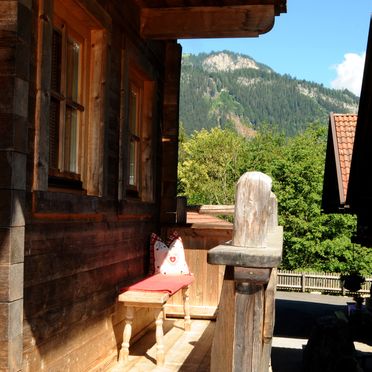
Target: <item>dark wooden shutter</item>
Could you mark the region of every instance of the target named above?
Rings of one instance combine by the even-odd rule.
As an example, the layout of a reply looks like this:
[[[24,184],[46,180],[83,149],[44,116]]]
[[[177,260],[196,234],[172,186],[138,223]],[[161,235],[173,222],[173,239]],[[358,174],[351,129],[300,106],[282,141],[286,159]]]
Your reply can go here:
[[[61,84],[61,73],[62,51],[62,36],[58,30],[54,29],[52,37],[52,47],[51,76],[51,97],[49,117],[49,168],[58,169],[59,134],[60,100],[56,97],[60,96]]]

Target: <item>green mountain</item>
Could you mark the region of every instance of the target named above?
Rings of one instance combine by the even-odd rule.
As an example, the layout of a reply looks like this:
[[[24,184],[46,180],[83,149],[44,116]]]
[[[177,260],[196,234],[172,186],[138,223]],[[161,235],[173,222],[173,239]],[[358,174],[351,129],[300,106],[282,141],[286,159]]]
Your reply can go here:
[[[358,97],[347,90],[337,90],[326,88],[320,84],[294,78],[286,74],[282,75],[277,73],[269,67],[259,63],[250,57],[245,55],[225,51],[207,54],[183,55],[182,64],[180,102],[180,120],[188,134],[203,128],[207,129],[217,126],[235,128],[238,132],[248,136],[264,125],[276,126],[287,135],[293,135],[305,129],[308,124],[317,121],[327,123],[329,112],[346,113],[357,113]]]

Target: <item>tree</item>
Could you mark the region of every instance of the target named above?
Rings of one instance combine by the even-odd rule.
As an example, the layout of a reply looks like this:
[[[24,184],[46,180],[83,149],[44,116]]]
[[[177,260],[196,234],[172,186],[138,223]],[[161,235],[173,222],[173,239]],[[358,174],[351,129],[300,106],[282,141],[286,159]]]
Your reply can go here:
[[[228,129],[223,129],[215,127],[209,131],[204,129],[194,133],[188,141],[180,144],[180,159],[178,171],[179,185],[179,193],[188,197],[188,204],[229,204],[233,203],[234,197],[235,184],[244,170],[244,160],[246,156],[247,147],[246,142],[243,137]]]
[[[317,270],[343,273],[356,271],[366,275],[372,270],[372,250],[351,243],[351,237],[356,227],[356,217],[344,214],[322,214],[321,205],[326,138],[326,127],[314,124],[301,134],[288,138],[272,129],[263,129],[253,138],[246,140],[231,131],[218,128],[196,132],[180,146],[179,183],[181,193],[187,196],[190,204],[228,204],[234,202],[235,183],[245,171],[262,171],[273,178],[273,190],[278,199],[280,225],[284,225],[284,247],[282,268],[297,270]]]

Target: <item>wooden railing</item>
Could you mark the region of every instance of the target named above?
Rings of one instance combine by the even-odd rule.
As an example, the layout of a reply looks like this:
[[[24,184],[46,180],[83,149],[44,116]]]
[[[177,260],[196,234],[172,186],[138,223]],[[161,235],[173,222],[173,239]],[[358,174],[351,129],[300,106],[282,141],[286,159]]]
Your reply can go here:
[[[311,291],[317,291],[329,293],[339,293],[344,295],[350,292],[342,287],[341,275],[336,273],[316,273],[318,272],[301,273],[285,270],[278,270],[278,275],[277,290],[292,290],[304,292]],[[358,293],[363,294],[368,294],[372,285],[372,277],[368,277],[365,281]]]
[[[280,263],[282,254],[283,230],[278,226],[276,197],[271,191],[272,180],[266,175],[258,172],[247,172],[239,179],[236,189],[233,232],[231,242],[219,245],[208,251],[207,262],[212,265],[226,265],[211,353],[211,372],[265,372],[269,371],[269,365],[274,324],[275,292],[277,280],[277,268]],[[208,213],[225,214],[220,207],[209,207]]]

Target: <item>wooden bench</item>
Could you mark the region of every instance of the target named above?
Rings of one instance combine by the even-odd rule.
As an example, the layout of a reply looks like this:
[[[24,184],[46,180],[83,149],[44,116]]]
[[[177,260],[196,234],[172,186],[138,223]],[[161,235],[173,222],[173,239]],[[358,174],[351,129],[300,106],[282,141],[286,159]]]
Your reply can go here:
[[[123,289],[121,294],[119,294],[118,301],[124,303],[125,309],[125,324],[123,334],[123,340],[120,353],[120,360],[126,362],[129,356],[129,347],[132,330],[132,324],[134,317],[134,309],[137,307],[153,308],[154,310],[156,329],[156,361],[159,366],[164,364],[163,324],[163,320],[165,315],[164,306],[171,296],[181,290],[183,295],[184,315],[184,327],[185,331],[189,331],[191,326],[189,299],[189,288],[194,279],[193,275],[185,275],[169,276],[160,274],[156,274],[145,279],[129,287]]]

